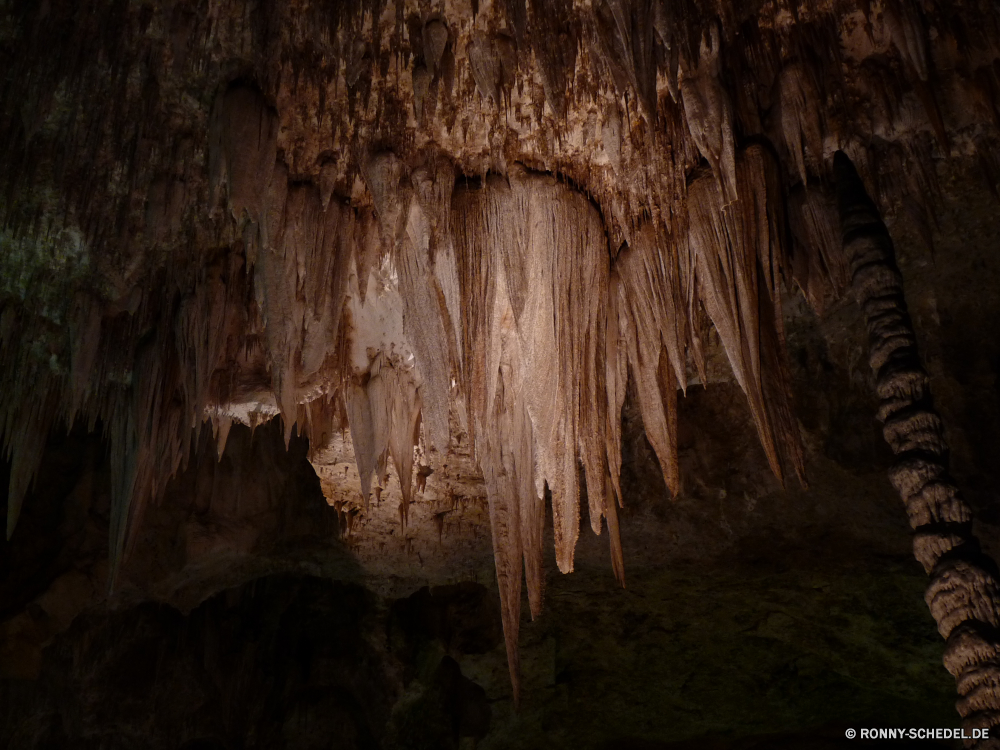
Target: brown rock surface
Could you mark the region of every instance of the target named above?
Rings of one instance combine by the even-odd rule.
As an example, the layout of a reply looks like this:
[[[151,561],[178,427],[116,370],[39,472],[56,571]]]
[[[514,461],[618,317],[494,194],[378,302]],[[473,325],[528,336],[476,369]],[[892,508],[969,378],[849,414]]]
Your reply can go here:
[[[952,594],[984,571],[955,563],[941,575],[931,609],[962,610],[936,640],[909,545],[930,569],[963,541],[972,516],[986,552],[997,552],[997,282],[1000,17],[990,2],[570,2],[134,3],[10,2],[0,6],[0,414],[8,539],[0,547],[0,737],[16,746],[306,747],[613,747],[717,737],[721,746],[793,746],[812,730],[818,747],[850,725],[954,723],[946,671],[988,658],[986,632],[957,625],[979,605]],[[879,341],[919,344],[941,419],[896,408],[927,384],[904,374],[871,384],[861,312],[839,298],[849,278],[834,211],[832,156],[849,152],[895,239],[914,331],[882,330]],[[894,500],[875,412],[895,449],[942,453],[946,436],[964,506],[928,463],[894,473],[907,505]],[[990,723],[978,671],[960,684],[964,712]]]

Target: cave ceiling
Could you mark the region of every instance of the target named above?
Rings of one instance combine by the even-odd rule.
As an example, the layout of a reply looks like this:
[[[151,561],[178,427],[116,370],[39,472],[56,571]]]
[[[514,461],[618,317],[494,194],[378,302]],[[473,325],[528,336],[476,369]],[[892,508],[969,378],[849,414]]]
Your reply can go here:
[[[613,576],[624,586],[629,572],[618,518],[630,500],[623,488],[623,440],[642,441],[671,497],[699,483],[677,415],[694,392],[742,394],[733,429],[752,436],[771,483],[805,492],[816,433],[794,390],[787,342],[805,337],[802,321],[835,320],[850,282],[834,190],[833,154],[847,152],[880,210],[910,241],[933,250],[958,179],[994,196],[1000,184],[1000,17],[994,2],[633,0],[285,2],[9,2],[0,4],[0,425],[10,467],[6,534],[12,539],[51,432],[82,424],[104,436],[111,466],[107,580],[122,586],[178,491],[167,489],[211,434],[220,459],[234,430],[279,424],[285,446],[306,437],[308,456],[357,565],[384,581],[425,565],[443,580],[476,567],[490,538],[515,692],[522,580],[532,618],[544,609],[545,561],[570,574],[583,525],[600,535]],[[232,546],[249,545],[240,529],[229,529]]]

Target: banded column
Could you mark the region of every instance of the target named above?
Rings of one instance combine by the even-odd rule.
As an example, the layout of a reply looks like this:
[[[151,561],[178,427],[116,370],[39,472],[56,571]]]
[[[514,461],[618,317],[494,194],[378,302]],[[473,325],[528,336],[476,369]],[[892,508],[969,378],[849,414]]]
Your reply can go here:
[[[902,276],[896,264],[893,243],[887,229],[850,159],[838,150],[834,162],[845,255],[851,267],[853,292],[865,315],[869,337],[869,363],[874,373],[884,437],[896,456],[889,478],[904,502],[914,534],[913,553],[931,578],[924,598],[947,644],[943,664],[956,679],[959,698],[956,707],[967,729],[991,727],[997,737],[969,743],[978,748],[1000,747],[1000,588],[996,563],[983,553],[972,531],[972,515],[948,470],[949,452],[941,419],[934,408],[928,376],[920,360],[912,323],[905,304]]]

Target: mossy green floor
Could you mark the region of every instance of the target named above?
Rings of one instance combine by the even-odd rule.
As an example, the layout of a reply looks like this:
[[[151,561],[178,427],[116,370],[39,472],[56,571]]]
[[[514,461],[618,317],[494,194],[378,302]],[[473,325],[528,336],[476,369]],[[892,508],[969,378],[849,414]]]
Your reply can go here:
[[[631,572],[626,591],[597,575],[550,576],[545,612],[538,622],[521,624],[522,694],[520,712],[514,713],[503,646],[486,655],[463,658],[462,672],[485,687],[494,707],[491,732],[477,748],[594,748],[628,738],[668,743],[700,737],[736,738],[776,733],[793,733],[824,726],[955,726],[953,681],[940,664],[943,644],[922,600],[926,580],[915,563],[889,559],[878,569],[822,569],[749,570],[718,565]]]

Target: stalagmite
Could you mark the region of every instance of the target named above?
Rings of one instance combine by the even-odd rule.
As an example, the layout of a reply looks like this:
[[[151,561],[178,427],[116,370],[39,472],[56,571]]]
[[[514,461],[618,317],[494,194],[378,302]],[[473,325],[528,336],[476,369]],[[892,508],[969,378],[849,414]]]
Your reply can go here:
[[[876,391],[880,401],[878,417],[883,424],[883,435],[897,457],[889,478],[904,502],[914,533],[913,552],[930,577],[925,599],[942,637],[948,640],[943,663],[955,678],[960,698],[956,706],[968,729],[1000,726],[1000,666],[996,658],[1000,650],[1000,591],[996,563],[983,553],[972,531],[972,515],[948,471],[948,449],[941,420],[934,407],[928,376],[921,363],[891,237],[848,156],[838,151],[834,163],[845,254],[850,261],[853,292],[866,317],[869,340],[869,363],[876,378]],[[993,738],[973,746],[994,747],[997,741]]]

